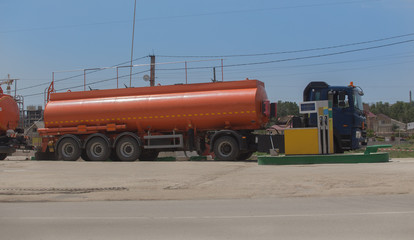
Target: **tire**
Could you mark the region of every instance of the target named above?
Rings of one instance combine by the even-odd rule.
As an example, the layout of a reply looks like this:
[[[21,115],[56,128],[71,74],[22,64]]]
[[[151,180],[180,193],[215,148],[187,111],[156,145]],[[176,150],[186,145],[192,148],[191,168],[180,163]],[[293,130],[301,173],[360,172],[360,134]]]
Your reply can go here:
[[[157,160],[159,153],[157,150],[143,150],[139,158],[140,161],[153,161]]]
[[[341,140],[338,140],[334,139],[334,153],[339,153],[337,154],[344,153],[344,149],[343,151],[340,141]]]
[[[117,162],[115,161],[119,161],[121,160],[117,157],[116,153],[117,152],[113,150],[113,152],[112,150],[109,158],[111,161],[112,161]]]
[[[88,157],[85,149],[83,150],[82,150],[81,154],[81,158],[85,161],[90,161],[89,157]]]
[[[140,155],[141,153],[141,149],[138,142],[132,137],[128,136],[124,136],[126,137],[122,137],[117,143],[115,148],[117,160],[122,161],[136,161]]]
[[[104,161],[108,159],[110,155],[111,151],[110,147],[108,145],[107,141],[100,137],[93,137],[93,138],[89,140],[86,146],[86,154],[90,161]]]
[[[81,149],[78,143],[75,139],[71,138],[63,138],[59,144],[58,149],[58,153],[59,159],[66,161],[75,161],[80,158],[81,153]]]
[[[252,156],[253,152],[246,152],[242,153],[239,153],[238,158],[237,156],[237,160],[242,161],[244,161],[248,159]]]
[[[233,137],[229,136],[223,136],[214,142],[214,152],[217,160],[226,161],[232,161],[236,160],[239,155],[240,150],[237,142]]]
[[[7,153],[0,153],[0,160],[4,160],[7,156]]]

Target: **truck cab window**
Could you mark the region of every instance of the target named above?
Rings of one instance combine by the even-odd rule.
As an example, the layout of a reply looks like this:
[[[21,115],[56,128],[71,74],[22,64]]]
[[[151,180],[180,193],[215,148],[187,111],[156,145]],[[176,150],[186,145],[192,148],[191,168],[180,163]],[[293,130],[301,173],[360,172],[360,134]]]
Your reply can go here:
[[[312,91],[312,95],[311,99],[315,100],[313,101],[317,101],[321,100],[321,92],[317,90],[313,89]]]
[[[354,106],[358,109],[362,111],[363,109],[363,104],[362,100],[361,95],[355,92],[354,93]]]
[[[338,101],[334,101],[337,103],[337,107],[341,108],[345,108],[349,107],[349,99],[347,94],[342,92],[341,92],[336,95],[336,99],[334,99]]]

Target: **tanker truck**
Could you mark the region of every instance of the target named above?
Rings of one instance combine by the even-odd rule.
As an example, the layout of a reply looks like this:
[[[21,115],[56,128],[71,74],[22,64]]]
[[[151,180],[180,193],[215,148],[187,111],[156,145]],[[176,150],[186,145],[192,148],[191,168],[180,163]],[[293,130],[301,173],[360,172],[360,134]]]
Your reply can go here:
[[[18,128],[20,116],[20,113],[18,105],[15,99],[11,96],[3,93],[1,86],[0,88],[0,160],[4,160],[7,156],[15,152],[17,147],[18,148],[27,146],[26,142],[27,138],[22,134],[22,130]]]
[[[55,158],[68,161],[75,161],[80,157],[87,161],[100,161],[108,159],[116,161],[155,160],[161,151],[196,151],[200,154],[213,152],[217,160],[246,160],[258,149],[253,132],[258,129],[263,129],[271,117],[276,115],[276,105],[268,100],[263,82],[256,80],[247,80],[237,81],[146,87],[55,93],[50,92],[49,99],[44,111],[44,118],[45,128],[37,129],[42,137],[42,145],[37,158]]]

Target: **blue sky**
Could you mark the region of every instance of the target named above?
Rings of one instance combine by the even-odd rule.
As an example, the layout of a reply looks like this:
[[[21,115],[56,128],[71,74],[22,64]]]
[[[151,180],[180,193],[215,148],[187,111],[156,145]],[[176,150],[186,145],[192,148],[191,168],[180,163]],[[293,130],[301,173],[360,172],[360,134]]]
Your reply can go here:
[[[137,0],[137,9],[134,48],[134,58],[141,58],[133,64],[148,64],[151,59],[144,57],[154,53],[157,63],[174,62],[156,66],[156,83],[165,85],[185,82],[184,60],[188,62],[188,83],[209,82],[213,76],[213,67],[216,67],[217,77],[221,81],[221,58],[224,64],[224,80],[258,79],[265,82],[268,95],[271,101],[301,101],[303,89],[309,81],[325,81],[332,85],[344,85],[352,81],[365,90],[364,102],[380,102],[408,101],[409,91],[414,89],[414,0],[408,0],[248,0],[211,0],[207,1],[189,0],[157,0],[147,1]],[[43,104],[43,91],[51,81],[54,71],[56,80],[70,78],[56,82],[55,88],[61,91],[83,89],[83,76],[73,77],[84,72],[63,72],[59,71],[112,66],[129,61],[131,56],[132,24],[134,0],[107,1],[103,0],[74,0],[70,1],[52,0],[28,1],[0,0],[0,78],[6,78],[8,74],[19,79],[17,94],[25,96],[25,105]],[[87,81],[93,89],[116,88],[116,72],[114,68],[87,74]],[[149,66],[134,67],[132,85],[136,87],[149,85],[142,78]],[[119,83],[129,85],[129,77],[122,77]],[[120,76],[129,75],[129,69],[120,69]]]

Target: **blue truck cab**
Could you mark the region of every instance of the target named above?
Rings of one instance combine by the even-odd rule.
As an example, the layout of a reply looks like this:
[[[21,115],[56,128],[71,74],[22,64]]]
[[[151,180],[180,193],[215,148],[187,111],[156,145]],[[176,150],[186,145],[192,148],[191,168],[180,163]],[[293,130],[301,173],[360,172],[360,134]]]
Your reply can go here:
[[[366,145],[366,117],[364,113],[362,100],[363,92],[360,87],[354,86],[352,81],[349,86],[331,86],[324,82],[310,82],[305,89],[303,95],[303,102],[310,101],[328,100],[332,101],[332,106],[334,137],[334,147],[336,153],[341,153],[345,150],[351,150],[358,149],[362,145]],[[308,121],[308,125],[311,126],[316,124],[316,116],[310,115]]]

